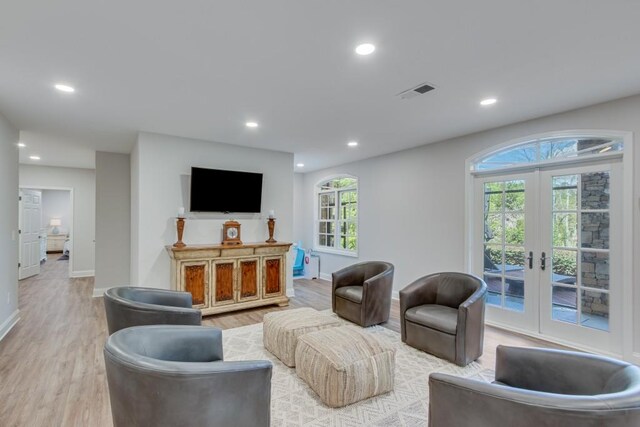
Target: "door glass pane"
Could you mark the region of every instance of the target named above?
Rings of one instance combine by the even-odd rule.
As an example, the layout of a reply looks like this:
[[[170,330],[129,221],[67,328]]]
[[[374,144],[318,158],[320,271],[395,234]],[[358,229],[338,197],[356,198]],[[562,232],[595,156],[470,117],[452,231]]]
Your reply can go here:
[[[488,287],[486,303],[490,305],[498,306],[502,306],[502,278],[503,277],[489,274],[484,274],[483,278]]]
[[[524,211],[525,201],[525,194],[524,181],[520,180],[514,180],[505,182],[505,211]]]
[[[564,188],[558,189],[554,188],[553,193],[553,209],[557,211],[561,211],[568,210],[575,211],[577,208],[577,188]]]
[[[525,293],[524,284],[525,258],[525,253],[524,248],[513,248],[507,247],[505,251],[505,262],[504,266],[505,284],[505,306],[513,310],[524,311],[524,299]]]
[[[587,248],[609,249],[609,212],[583,212],[581,218],[581,231],[582,247]]]
[[[581,203],[582,209],[609,209],[610,192],[609,185],[609,172],[596,172],[594,173],[587,173],[581,174]]]
[[[502,243],[503,237],[503,214],[499,213],[493,214],[494,213],[485,215],[485,242]]]
[[[581,322],[582,326],[588,327],[605,331],[609,331],[609,297],[608,293],[586,290],[582,290],[581,295]]]
[[[576,285],[577,267],[577,251],[563,250],[554,250],[552,258],[552,279],[551,277],[552,282],[572,285]]]
[[[570,323],[577,323],[577,296],[576,289],[562,286],[552,286],[552,319]]]
[[[502,246],[489,245],[485,245],[484,258],[484,271],[496,274],[502,273]]]
[[[525,184],[524,180],[502,181],[484,183],[484,254],[483,268],[489,293],[486,303],[517,311],[524,311],[525,229]]]
[[[496,183],[486,183],[484,187],[485,201],[485,212],[502,212],[503,208],[503,201],[504,197],[503,188],[503,182],[498,182]]]
[[[505,238],[505,243],[509,245],[524,245],[524,231],[525,213],[506,213],[505,216],[504,230]]]
[[[553,213],[553,246],[558,247],[567,247],[572,248],[577,247],[577,213]]]
[[[581,251],[581,280],[582,286],[587,287],[609,290],[609,252],[595,252]]]

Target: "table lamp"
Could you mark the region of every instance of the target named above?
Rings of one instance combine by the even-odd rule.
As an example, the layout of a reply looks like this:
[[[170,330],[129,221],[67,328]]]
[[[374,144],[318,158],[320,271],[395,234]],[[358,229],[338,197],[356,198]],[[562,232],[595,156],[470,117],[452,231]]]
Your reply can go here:
[[[61,223],[61,219],[57,218],[52,218],[50,221],[50,226],[54,228],[52,229],[51,233],[56,235],[60,233],[60,231],[58,227],[62,225]]]

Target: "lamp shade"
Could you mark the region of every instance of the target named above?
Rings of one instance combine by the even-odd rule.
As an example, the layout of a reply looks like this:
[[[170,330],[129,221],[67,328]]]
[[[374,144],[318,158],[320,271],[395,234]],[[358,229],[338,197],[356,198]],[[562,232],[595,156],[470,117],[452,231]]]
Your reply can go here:
[[[50,226],[55,227],[60,226],[62,225],[61,220],[62,219],[56,218],[52,218],[50,221]]]

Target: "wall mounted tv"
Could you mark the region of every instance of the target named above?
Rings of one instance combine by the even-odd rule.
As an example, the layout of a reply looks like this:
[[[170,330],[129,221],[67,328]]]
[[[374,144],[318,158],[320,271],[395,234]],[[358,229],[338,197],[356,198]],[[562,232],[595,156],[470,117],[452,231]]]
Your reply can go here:
[[[190,212],[219,212],[242,213],[257,213],[261,211],[262,186],[263,174],[245,172],[211,169],[192,167],[191,176],[190,205]]]

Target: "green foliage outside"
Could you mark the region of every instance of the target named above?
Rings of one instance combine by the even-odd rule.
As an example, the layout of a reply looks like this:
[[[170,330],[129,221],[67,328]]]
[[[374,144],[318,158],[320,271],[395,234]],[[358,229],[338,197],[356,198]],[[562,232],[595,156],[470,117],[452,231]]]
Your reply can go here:
[[[524,181],[489,182],[485,184],[485,241],[488,245],[485,250],[488,257],[498,268],[503,264],[502,255],[502,244],[518,246],[524,245],[525,231],[524,213],[525,201]],[[553,247],[577,248],[578,217],[576,212],[554,212],[553,217]],[[575,211],[577,207],[577,183],[574,176],[559,177],[554,180],[553,203],[555,211]],[[552,261],[554,273],[571,276],[576,275],[576,252],[555,250]],[[524,250],[511,249],[507,248],[504,254],[504,263],[510,265],[525,265]]]

